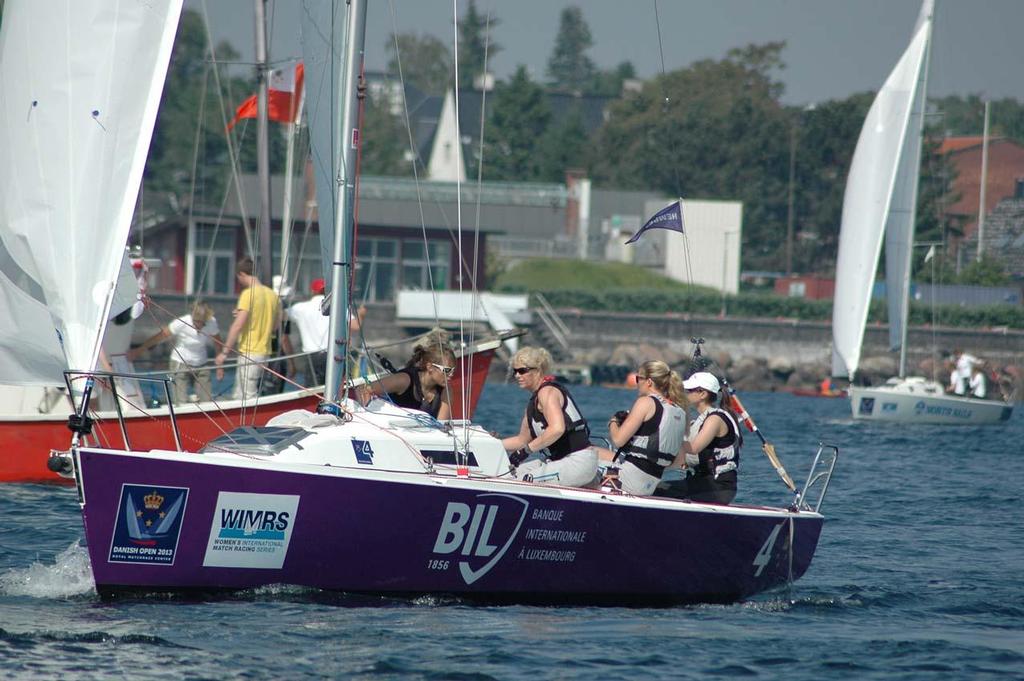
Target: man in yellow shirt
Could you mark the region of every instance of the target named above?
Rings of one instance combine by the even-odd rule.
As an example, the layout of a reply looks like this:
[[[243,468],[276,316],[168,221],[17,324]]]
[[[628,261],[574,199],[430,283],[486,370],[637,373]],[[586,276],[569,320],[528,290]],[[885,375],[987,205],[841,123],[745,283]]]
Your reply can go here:
[[[260,380],[267,361],[271,353],[272,334],[277,327],[280,315],[280,300],[272,289],[264,285],[255,277],[253,260],[247,257],[239,261],[236,267],[236,277],[242,289],[234,313],[234,317],[225,342],[215,360],[216,366],[221,367],[231,350],[238,344],[239,365],[235,374],[234,399],[247,400],[256,398],[259,394]],[[220,368],[217,374],[223,374]]]

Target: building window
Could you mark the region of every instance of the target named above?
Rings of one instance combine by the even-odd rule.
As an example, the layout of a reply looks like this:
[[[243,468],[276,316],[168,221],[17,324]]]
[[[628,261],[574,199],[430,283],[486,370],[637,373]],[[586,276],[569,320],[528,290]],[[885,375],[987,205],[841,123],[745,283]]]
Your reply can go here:
[[[192,295],[211,294],[231,294],[235,292],[234,279],[236,230],[234,226],[194,224],[191,235],[191,245],[189,249],[191,254],[188,293]]]
[[[398,241],[393,239],[367,238],[363,237],[357,241],[356,290],[354,294],[356,301],[394,301],[397,283],[398,265]]]
[[[434,290],[444,290],[448,288],[448,283],[450,264],[450,243],[440,241],[427,241],[429,259],[425,256],[424,241],[404,241],[402,245],[402,287],[407,289],[422,290],[431,290],[431,283]]]
[[[315,279],[324,278],[323,269],[323,262],[321,258],[319,237],[317,233],[312,231],[294,230],[292,236],[289,247],[287,285],[292,287],[295,295],[298,299],[302,299],[309,293],[311,282]],[[272,240],[272,271],[276,274],[281,274],[281,254],[282,246],[280,237]]]

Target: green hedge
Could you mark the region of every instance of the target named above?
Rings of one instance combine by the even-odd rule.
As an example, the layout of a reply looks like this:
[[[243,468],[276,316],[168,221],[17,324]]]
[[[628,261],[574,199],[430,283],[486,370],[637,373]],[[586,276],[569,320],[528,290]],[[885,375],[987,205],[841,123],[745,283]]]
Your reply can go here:
[[[560,308],[576,308],[589,311],[658,313],[688,313],[702,315],[718,315],[722,308],[722,296],[701,291],[672,291],[653,289],[607,290],[564,289],[540,290],[552,306]],[[811,300],[763,294],[745,293],[737,296],[727,295],[725,299],[727,315],[739,317],[788,318],[812,321],[831,321],[832,300]],[[980,307],[940,306],[936,309],[936,320],[940,326],[963,327],[1006,327],[1024,330],[1024,306],[992,305]],[[932,320],[931,306],[911,303],[910,322],[913,326],[930,324]],[[869,321],[886,323],[887,317],[884,301],[872,301],[869,311]]]

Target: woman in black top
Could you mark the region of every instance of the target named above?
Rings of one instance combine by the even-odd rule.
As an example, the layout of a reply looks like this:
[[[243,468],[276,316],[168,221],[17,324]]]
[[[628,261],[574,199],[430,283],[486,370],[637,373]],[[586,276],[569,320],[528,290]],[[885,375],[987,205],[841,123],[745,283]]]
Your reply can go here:
[[[423,338],[414,348],[412,356],[404,368],[398,371],[366,385],[360,393],[361,402],[367,403],[372,395],[381,396],[386,394],[393,403],[399,406],[422,411],[442,421],[451,419],[451,411],[447,385],[455,369],[455,355],[448,341],[446,332],[438,330]]]

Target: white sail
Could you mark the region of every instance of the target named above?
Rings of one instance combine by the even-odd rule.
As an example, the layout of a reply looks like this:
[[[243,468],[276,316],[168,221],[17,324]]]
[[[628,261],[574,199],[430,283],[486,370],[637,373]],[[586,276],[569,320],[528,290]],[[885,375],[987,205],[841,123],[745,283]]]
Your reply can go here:
[[[856,146],[845,190],[836,273],[836,289],[833,307],[833,343],[832,374],[852,377],[859,364],[870,299],[881,248],[883,234],[887,232],[887,271],[891,282],[895,276],[900,283],[888,290],[889,299],[900,298],[894,313],[890,308],[890,321],[897,325],[897,335],[904,332],[903,320],[909,284],[910,249],[913,235],[925,90],[923,83],[931,32],[932,0],[925,0],[913,39],[875,98],[867,116]]]
[[[324,277],[330,287],[334,245],[335,207],[338,182],[341,172],[339,160],[342,152],[341,118],[338,114],[341,92],[344,85],[340,50],[344,42],[347,13],[331,0],[301,0],[301,34],[304,68],[305,107],[310,140],[312,169],[315,178],[321,259]]]
[[[120,269],[183,0],[65,0],[61,1],[9,0],[5,4],[0,47],[0,265],[0,382],[11,384],[61,384],[63,369],[91,370],[99,354],[99,335],[107,316]]]

